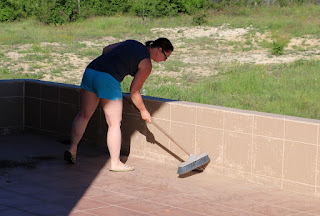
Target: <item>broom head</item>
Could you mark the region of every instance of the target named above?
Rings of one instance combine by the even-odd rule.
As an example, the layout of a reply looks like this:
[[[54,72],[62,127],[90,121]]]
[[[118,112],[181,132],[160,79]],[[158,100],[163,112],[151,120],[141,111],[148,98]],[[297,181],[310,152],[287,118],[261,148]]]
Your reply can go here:
[[[177,174],[178,173],[180,175],[187,173],[200,167],[206,164],[210,161],[210,158],[209,158],[207,153],[203,153],[199,155],[190,155],[189,159],[179,165]]]

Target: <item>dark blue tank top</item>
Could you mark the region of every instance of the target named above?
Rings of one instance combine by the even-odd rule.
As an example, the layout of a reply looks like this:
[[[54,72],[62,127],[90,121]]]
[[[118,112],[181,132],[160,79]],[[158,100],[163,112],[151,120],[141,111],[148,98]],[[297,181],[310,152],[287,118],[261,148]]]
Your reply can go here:
[[[87,67],[95,70],[105,72],[111,74],[117,81],[121,82],[127,74],[128,75],[135,76],[138,70],[138,66],[141,61],[146,58],[150,58],[150,55],[146,46],[139,42],[134,40],[127,40],[122,42],[110,51],[103,54],[92,61]]]

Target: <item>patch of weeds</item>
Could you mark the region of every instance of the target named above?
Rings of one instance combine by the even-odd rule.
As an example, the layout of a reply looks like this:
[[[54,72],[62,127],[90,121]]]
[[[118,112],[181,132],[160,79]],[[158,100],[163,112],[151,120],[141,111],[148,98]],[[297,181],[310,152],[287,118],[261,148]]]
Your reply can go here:
[[[4,52],[2,51],[0,51],[0,59],[6,59],[6,56]]]
[[[208,37],[196,37],[198,38],[191,39],[187,39],[186,38],[185,43],[188,44],[188,47],[200,46],[200,47],[217,46],[218,41],[212,38]]]
[[[192,19],[192,24],[195,25],[203,25],[207,23],[208,23],[208,18],[206,14],[204,13],[199,14],[195,15]]]
[[[36,69],[40,69],[44,67],[45,66],[36,63],[32,63],[31,65],[30,63],[29,71],[31,69],[32,70]]]
[[[179,29],[177,33],[184,33],[184,30],[180,29]]]
[[[103,50],[91,49],[87,49],[80,51],[76,54],[79,55],[81,57],[95,58],[101,55],[102,51]]]
[[[245,42],[245,45],[252,46],[252,39],[251,38],[247,38]]]
[[[8,68],[0,68],[0,79],[39,79],[43,78],[43,73],[27,73],[15,72],[11,70]],[[20,71],[20,70],[21,69],[17,70]]]
[[[19,73],[24,72],[24,68],[23,67],[19,67],[17,70]]]
[[[52,47],[50,46],[45,46],[43,47],[39,44],[31,44],[33,45],[29,48],[31,49],[23,50],[19,50],[18,53],[48,53],[52,52]]]
[[[180,75],[181,81],[182,83],[183,81],[184,85],[192,84],[190,83],[196,83],[197,79],[198,81],[198,77],[195,73],[189,72],[187,73],[182,73],[181,77]]]
[[[78,80],[74,78],[70,78],[66,80],[65,83],[74,84],[75,85],[79,85],[79,80]]]
[[[45,57],[41,55],[37,54],[28,54],[26,55],[22,58],[28,61],[44,61],[45,59]]]
[[[180,61],[176,60],[172,60],[168,61],[164,64],[166,72],[167,71],[180,72],[182,68],[184,68],[190,66],[190,64]]]
[[[228,45],[233,47],[232,52],[235,53],[243,50],[244,48],[244,44],[242,42],[238,42],[239,41],[235,42],[229,42],[227,43]]]
[[[271,54],[276,56],[283,55],[284,51],[284,48],[288,45],[289,41],[289,39],[284,35],[280,35],[276,33],[273,33],[272,36],[272,47]]]
[[[54,68],[50,70],[50,73],[54,76],[61,77],[64,75],[62,73],[63,69],[61,68]]]
[[[64,65],[66,71],[67,70],[69,70],[75,69],[79,68],[70,63],[68,63]]]
[[[87,46],[87,44],[86,43],[75,42],[71,45],[73,45],[73,47],[82,49],[80,48],[86,48]]]
[[[39,44],[33,44],[31,48],[34,53],[41,53],[43,50]]]
[[[8,68],[6,68],[2,67],[1,69],[0,67],[0,78],[3,79],[7,79],[5,78],[10,77],[10,72]]]

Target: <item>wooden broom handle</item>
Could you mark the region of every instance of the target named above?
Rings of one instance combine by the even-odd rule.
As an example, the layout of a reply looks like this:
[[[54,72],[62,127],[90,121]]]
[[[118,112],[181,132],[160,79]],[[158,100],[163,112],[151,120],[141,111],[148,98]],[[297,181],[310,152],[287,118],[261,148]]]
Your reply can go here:
[[[184,151],[187,155],[191,155],[183,148],[182,147],[182,146],[177,143],[169,134],[165,131],[157,124],[153,121],[151,123],[156,127],[164,134],[172,141],[179,147],[180,147],[180,149]]]

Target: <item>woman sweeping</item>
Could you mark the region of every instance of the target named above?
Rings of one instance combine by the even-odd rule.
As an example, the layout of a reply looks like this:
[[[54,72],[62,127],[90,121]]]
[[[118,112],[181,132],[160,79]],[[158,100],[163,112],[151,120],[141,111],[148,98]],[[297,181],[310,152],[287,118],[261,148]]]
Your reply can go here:
[[[102,55],[91,62],[87,67],[83,75],[81,86],[81,98],[80,111],[75,118],[72,125],[71,134],[71,145],[69,150],[64,152],[64,159],[69,162],[75,164],[78,144],[84,133],[88,123],[95,110],[100,102],[105,115],[108,126],[107,139],[107,143],[110,154],[111,166],[109,171],[132,171],[134,168],[124,164],[120,160],[121,138],[121,129],[120,129],[122,117],[122,96],[121,83],[126,75],[130,75],[134,77],[130,87],[130,97],[133,102],[140,111],[142,119],[151,124],[151,117],[143,102],[140,90],[151,72],[152,68],[152,64],[151,59],[155,62],[165,61],[171,54],[174,48],[169,40],[165,38],[159,38],[154,41],[149,41],[144,44],[134,40],[128,40],[110,45],[104,48]]]

